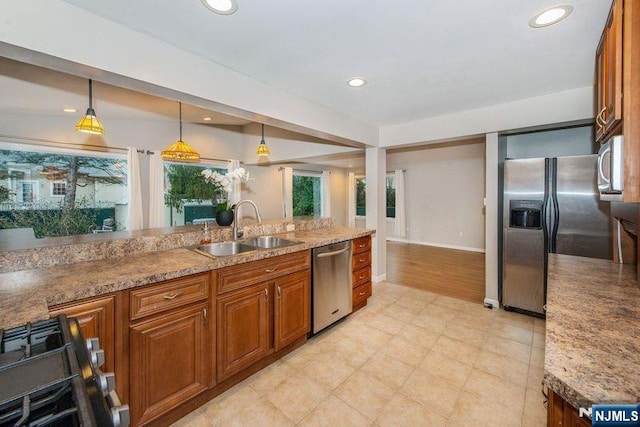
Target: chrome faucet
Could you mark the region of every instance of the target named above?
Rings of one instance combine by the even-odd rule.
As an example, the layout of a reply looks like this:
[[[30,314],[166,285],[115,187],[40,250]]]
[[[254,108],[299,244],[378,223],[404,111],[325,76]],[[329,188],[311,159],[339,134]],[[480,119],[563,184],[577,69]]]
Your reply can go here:
[[[252,205],[255,211],[257,222],[260,223],[263,221],[260,215],[259,210],[256,204],[252,200],[244,199],[246,200],[241,200],[231,207],[234,213],[234,220],[232,226],[232,235],[233,240],[237,240],[239,236],[238,225],[238,221],[239,219],[237,214],[238,208],[241,204],[246,203]]]

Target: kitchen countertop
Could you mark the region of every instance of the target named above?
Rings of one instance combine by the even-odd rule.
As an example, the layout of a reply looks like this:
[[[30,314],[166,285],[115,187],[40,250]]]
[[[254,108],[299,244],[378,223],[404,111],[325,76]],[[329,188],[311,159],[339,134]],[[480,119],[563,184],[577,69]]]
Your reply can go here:
[[[640,288],[636,279],[636,266],[614,264],[612,261],[563,255],[550,254],[547,299],[544,383],[574,407],[578,408],[600,403],[640,403]]]
[[[151,252],[132,256],[80,262],[38,269],[18,271],[0,274],[0,328],[8,328],[21,325],[27,322],[49,318],[49,306],[74,301],[184,276],[221,268],[227,266],[290,253],[373,234],[372,230],[335,226],[331,227],[277,234],[276,236],[302,242],[296,245],[266,250],[259,250],[226,257],[210,258],[185,248]]]

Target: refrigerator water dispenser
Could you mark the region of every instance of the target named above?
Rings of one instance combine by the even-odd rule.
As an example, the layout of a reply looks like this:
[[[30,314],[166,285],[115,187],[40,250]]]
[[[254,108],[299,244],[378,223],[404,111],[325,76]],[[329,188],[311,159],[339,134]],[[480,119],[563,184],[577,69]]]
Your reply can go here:
[[[521,200],[511,200],[510,205],[509,226],[513,228],[526,228],[541,229],[542,225],[542,201],[528,200],[525,201]]]

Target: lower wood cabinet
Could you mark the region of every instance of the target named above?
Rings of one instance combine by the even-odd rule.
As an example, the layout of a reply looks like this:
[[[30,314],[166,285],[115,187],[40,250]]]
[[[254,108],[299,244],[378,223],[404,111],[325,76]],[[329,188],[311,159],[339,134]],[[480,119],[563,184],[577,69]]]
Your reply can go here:
[[[302,336],[306,335],[310,330],[311,315],[310,310],[310,298],[311,290],[310,275],[308,271],[302,271],[277,279],[274,284],[275,288],[274,317],[274,341],[275,351],[278,351],[295,341]]]
[[[568,403],[561,397],[551,390],[549,390],[549,394],[547,420],[547,427],[591,427],[592,423],[589,418],[581,417],[580,418],[578,410]]]
[[[143,425],[165,413],[209,388],[211,363],[209,356],[211,345],[209,330],[209,304],[201,303],[189,308],[170,312],[130,326],[130,374],[132,425]]]

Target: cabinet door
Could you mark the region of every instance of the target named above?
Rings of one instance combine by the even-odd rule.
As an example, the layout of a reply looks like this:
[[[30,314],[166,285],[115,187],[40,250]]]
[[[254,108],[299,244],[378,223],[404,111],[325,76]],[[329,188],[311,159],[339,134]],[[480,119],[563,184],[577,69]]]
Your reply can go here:
[[[210,366],[208,354],[210,345],[208,321],[207,304],[200,304],[189,309],[174,311],[134,325],[130,326],[130,343],[131,353],[130,370],[132,425],[143,425],[209,388]]]
[[[114,333],[115,325],[114,313],[115,305],[115,295],[111,295],[81,302],[75,302],[67,304],[55,306],[50,309],[50,316],[54,317],[60,314],[65,314],[69,317],[74,317],[78,320],[84,339],[97,337],[100,342],[100,347],[104,350],[105,356],[105,364],[100,369],[105,372],[115,372],[115,337]]]
[[[596,51],[595,72],[595,94],[596,107],[595,111],[596,115],[595,122],[595,135],[596,141],[600,141],[604,135],[605,131],[605,124],[602,120],[602,115],[604,114],[606,102],[606,88],[607,86],[605,73],[606,63],[605,53],[606,39],[607,32],[605,30]]]
[[[310,330],[310,320],[311,316],[310,311],[310,275],[309,271],[304,271],[280,278],[275,281],[274,324],[274,339],[275,351],[277,351],[301,337],[306,335]]]
[[[614,0],[605,30],[606,36],[604,41],[606,54],[604,59],[606,84],[605,91],[605,110],[602,116],[602,120],[605,125],[605,133],[610,130],[622,119],[622,20],[622,0]]]
[[[218,381],[225,379],[256,362],[273,351],[271,343],[271,312],[272,284],[263,283],[217,298],[217,377]]]

